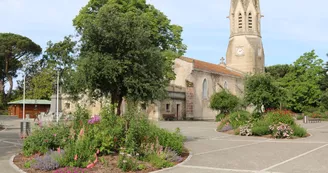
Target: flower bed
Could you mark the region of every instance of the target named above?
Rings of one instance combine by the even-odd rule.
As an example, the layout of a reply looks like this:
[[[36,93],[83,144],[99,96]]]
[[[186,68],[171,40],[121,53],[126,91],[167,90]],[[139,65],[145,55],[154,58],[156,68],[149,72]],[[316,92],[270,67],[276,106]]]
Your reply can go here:
[[[244,136],[260,136],[272,138],[290,138],[288,139],[294,138],[305,137],[310,136],[305,129],[298,125],[296,123],[292,113],[289,111],[270,110],[266,112],[266,114],[261,117],[256,116],[256,117],[253,116],[244,112],[237,112],[230,115],[220,123],[224,123],[218,126],[218,132],[222,132]],[[227,124],[231,124],[232,129],[225,131],[220,130],[227,126]],[[225,126],[222,125],[225,124]]]
[[[178,129],[173,133],[158,127],[150,122],[147,118],[136,111],[132,111],[126,115],[119,117],[110,113],[111,108],[107,108],[102,111],[101,115],[90,116],[85,110],[79,109],[75,114],[75,118],[73,122],[68,122],[58,125],[42,125],[42,123],[38,123],[38,127],[34,129],[32,135],[27,137],[24,141],[23,150],[21,154],[15,157],[14,161],[19,167],[28,172],[40,172],[53,171],[57,173],[68,172],[122,172],[147,172],[173,166],[178,163],[182,162],[189,154],[183,146],[184,137],[180,133]]]

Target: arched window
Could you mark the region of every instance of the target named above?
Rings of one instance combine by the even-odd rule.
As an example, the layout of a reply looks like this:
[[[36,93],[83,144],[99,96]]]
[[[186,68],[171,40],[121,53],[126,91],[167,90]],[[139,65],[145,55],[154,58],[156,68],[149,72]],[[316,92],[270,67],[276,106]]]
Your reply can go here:
[[[226,80],[224,83],[224,88],[227,89],[228,89],[228,84]]]
[[[243,14],[239,13],[238,20],[238,24],[239,28],[242,28],[242,19],[243,21],[242,15]]]
[[[208,83],[206,79],[204,79],[203,84],[203,99],[206,99],[207,98],[208,88]]]
[[[248,28],[251,29],[253,28],[252,23],[253,23],[252,18],[252,14],[251,11],[248,15]]]

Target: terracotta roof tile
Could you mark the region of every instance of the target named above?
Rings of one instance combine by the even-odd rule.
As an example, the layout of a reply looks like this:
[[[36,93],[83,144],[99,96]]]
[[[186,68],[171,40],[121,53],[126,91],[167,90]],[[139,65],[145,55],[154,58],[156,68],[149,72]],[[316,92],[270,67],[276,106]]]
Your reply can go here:
[[[221,73],[223,74],[235,76],[241,77],[244,76],[240,73],[230,70],[223,66],[206,62],[190,58],[186,57],[181,57],[179,58],[187,62],[194,63],[194,68],[197,69],[213,72],[217,73]]]

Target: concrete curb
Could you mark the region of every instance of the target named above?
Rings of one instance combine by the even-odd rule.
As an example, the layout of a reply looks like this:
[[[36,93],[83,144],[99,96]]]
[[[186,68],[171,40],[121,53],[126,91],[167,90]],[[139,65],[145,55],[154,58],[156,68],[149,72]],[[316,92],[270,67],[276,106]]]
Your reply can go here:
[[[149,173],[157,173],[170,170],[178,167],[181,165],[182,165],[187,162],[192,158],[192,152],[189,151],[189,157],[188,155],[187,159],[180,163],[172,167],[159,170],[151,172]]]
[[[164,171],[170,170],[175,168],[187,162],[191,159],[192,155],[192,152],[189,151],[189,156],[182,162],[172,167],[159,170],[151,172],[149,173],[158,173]],[[19,154],[16,154],[12,156],[11,157],[9,161],[10,166],[16,171],[20,173],[26,173],[26,172],[22,170],[14,164],[13,159],[14,161],[14,158]]]
[[[14,164],[13,159],[14,161],[14,158],[19,154],[16,154],[12,156],[9,161],[10,166],[16,171],[20,173],[26,173],[26,172],[22,170]]]

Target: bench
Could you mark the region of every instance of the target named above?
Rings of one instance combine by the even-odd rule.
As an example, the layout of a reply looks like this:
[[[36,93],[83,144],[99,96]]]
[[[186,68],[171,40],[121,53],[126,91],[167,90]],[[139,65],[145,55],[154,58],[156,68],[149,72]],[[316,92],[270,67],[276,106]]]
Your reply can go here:
[[[176,118],[175,114],[163,114],[163,119],[167,121],[168,119],[170,121],[171,119],[171,121],[176,119]]]
[[[311,123],[320,123],[321,122],[321,118],[308,118],[308,122]]]

